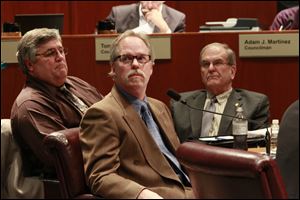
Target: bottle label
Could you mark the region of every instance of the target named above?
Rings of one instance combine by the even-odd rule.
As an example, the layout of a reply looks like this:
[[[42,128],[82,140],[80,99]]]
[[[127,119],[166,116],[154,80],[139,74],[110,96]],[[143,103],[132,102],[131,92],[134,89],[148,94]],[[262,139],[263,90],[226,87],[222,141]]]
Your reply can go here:
[[[272,124],[271,128],[271,132],[270,147],[270,155],[275,158],[276,157],[277,147],[277,142],[278,138],[277,140],[279,130],[279,126],[277,122],[276,124]]]
[[[248,131],[248,129],[247,122],[240,122],[236,123],[234,121],[232,125],[233,125],[232,129],[233,127],[233,135],[247,135]]]

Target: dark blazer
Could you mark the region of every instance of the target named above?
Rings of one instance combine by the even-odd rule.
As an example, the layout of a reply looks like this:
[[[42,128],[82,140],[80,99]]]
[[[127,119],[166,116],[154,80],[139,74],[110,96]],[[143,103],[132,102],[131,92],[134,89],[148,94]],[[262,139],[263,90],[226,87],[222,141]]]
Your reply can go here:
[[[284,114],[280,123],[280,127],[278,135],[278,142],[277,149],[276,160],[279,166],[286,188],[289,198],[299,199],[299,100],[297,100],[288,107]]]
[[[233,89],[229,97],[226,105],[224,109],[224,113],[230,115],[235,115],[235,104],[238,103],[243,107],[244,113],[247,118],[252,120],[248,122],[248,130],[253,130],[263,128],[268,126],[269,114],[269,101],[267,96],[263,94],[242,89]],[[191,109],[182,103],[171,100],[171,110],[176,131],[179,137],[181,142],[182,142],[188,139],[198,139],[201,133],[202,117],[203,114],[202,111]],[[193,91],[181,93],[182,99],[186,101],[188,105],[198,108],[203,109],[205,102],[207,93],[206,90],[197,90]],[[232,135],[232,118],[224,116],[222,116],[219,129],[218,135]]]
[[[148,129],[143,121],[132,105],[128,103],[114,86],[112,91],[102,100],[88,109],[82,120],[81,125],[80,139],[82,148],[86,178],[87,182],[93,193],[101,196],[105,198],[125,198],[127,199],[136,198],[145,187],[157,193],[165,198],[189,198],[193,197],[193,193],[190,187],[185,187],[181,182],[176,174],[172,169],[162,153],[149,133]],[[162,136],[170,150],[174,154],[180,143],[175,131],[172,120],[170,111],[166,105],[160,101],[147,97],[153,115],[161,131]]]
[[[126,30],[133,29],[139,26],[139,3],[133,3],[135,4],[126,5],[114,6],[111,11],[109,15],[106,19],[107,19],[115,23],[115,28],[117,32],[118,33],[122,33],[126,31]],[[172,33],[173,32],[184,32],[186,24],[185,23],[185,14],[170,7],[164,4],[163,3],[162,11],[162,15],[164,19],[168,25]],[[154,31],[154,33],[159,31],[155,26]]]

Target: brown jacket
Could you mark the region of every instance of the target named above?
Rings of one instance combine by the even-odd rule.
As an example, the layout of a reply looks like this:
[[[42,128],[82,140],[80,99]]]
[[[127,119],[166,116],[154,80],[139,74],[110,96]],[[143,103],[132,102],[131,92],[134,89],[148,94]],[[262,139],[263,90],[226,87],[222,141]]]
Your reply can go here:
[[[185,187],[180,181],[178,177],[169,164],[150,135],[146,126],[134,108],[123,97],[114,86],[111,92],[101,101],[89,108],[82,120],[81,127],[80,139],[82,147],[85,173],[87,182],[94,194],[99,195],[105,198],[137,198],[142,189],[147,188],[157,193],[165,198],[191,198],[193,195],[191,188]],[[174,154],[180,143],[174,129],[170,112],[165,104],[152,98],[147,98],[155,119],[160,129],[166,144]]]

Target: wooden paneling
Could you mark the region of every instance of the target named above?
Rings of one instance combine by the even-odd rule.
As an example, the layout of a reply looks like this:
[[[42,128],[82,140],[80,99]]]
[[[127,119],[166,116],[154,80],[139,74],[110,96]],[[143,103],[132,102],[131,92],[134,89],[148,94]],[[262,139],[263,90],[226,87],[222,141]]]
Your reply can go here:
[[[98,21],[106,18],[110,11],[112,6],[132,3],[137,1],[1,1],[1,25],[5,22],[13,22],[15,14],[65,13],[64,26],[64,34],[89,34],[94,33],[96,24]],[[245,18],[258,18],[262,29],[267,30],[276,14],[277,10],[277,1],[167,1],[166,4],[186,14],[186,32],[194,32],[199,30],[199,26],[204,24],[207,21],[224,21],[228,18],[232,17]]]
[[[169,88],[173,88],[179,92],[193,90],[203,88],[200,77],[199,54],[201,48],[206,44],[217,41],[227,43],[237,54],[237,62],[238,72],[232,86],[264,93],[269,97],[270,101],[271,117],[280,119],[286,108],[295,100],[299,98],[299,57],[257,58],[239,58],[238,53],[238,37],[239,33],[184,33],[180,34],[171,34],[171,51],[172,59],[168,60],[155,60],[154,72],[148,85],[147,95],[160,99],[168,105],[170,100],[166,93]],[[75,75],[87,81],[96,87],[103,94],[107,94],[111,89],[113,82],[107,75],[110,70],[108,61],[98,62],[95,61],[95,37],[101,36],[89,35],[63,35],[63,45],[69,49],[67,58],[69,69],[69,75]],[[12,104],[21,89],[25,79],[16,64],[9,64],[9,66],[1,71],[1,118],[9,117]],[[274,33],[269,30],[268,33]]]

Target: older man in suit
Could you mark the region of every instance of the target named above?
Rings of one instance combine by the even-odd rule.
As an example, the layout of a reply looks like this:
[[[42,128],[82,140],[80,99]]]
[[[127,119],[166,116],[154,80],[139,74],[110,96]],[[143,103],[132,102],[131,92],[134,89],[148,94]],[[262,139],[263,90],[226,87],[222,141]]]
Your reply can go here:
[[[189,105],[196,108],[207,109],[208,104],[214,99],[215,112],[222,113],[233,116],[235,115],[236,107],[238,105],[242,106],[245,115],[247,119],[250,119],[248,123],[248,129],[253,130],[263,128],[268,126],[269,114],[269,101],[267,96],[263,94],[243,89],[232,88],[232,82],[235,76],[237,70],[235,53],[226,44],[216,43],[212,43],[205,46],[202,50],[200,54],[201,76],[205,89],[181,93],[182,97],[187,103]],[[215,114],[209,124],[202,123],[203,117],[207,113],[195,109],[191,109],[179,102],[175,102],[171,99],[171,110],[176,130],[181,141],[182,142],[188,139],[197,139],[204,136],[231,135],[232,133],[232,118]],[[209,126],[209,131],[205,132],[203,126],[207,125]]]
[[[189,178],[174,155],[180,143],[175,131],[170,112],[167,106],[163,102],[146,96],[147,85],[153,71],[154,59],[149,40],[146,36],[129,30],[120,35],[112,44],[110,60],[111,64],[111,71],[109,74],[113,79],[115,83],[111,91],[103,100],[98,102],[88,109],[82,120],[81,125],[80,139],[83,153],[84,166],[87,182],[92,192],[105,198],[190,198],[194,197],[193,193],[190,186]]]
[[[164,4],[164,1],[139,1],[141,2],[128,5],[122,5],[113,7],[107,19],[115,23],[115,28],[118,33],[122,33],[127,30],[132,29],[137,32],[143,32],[148,34],[153,33],[163,33],[184,32],[186,24],[185,23],[185,14],[170,7]]]

